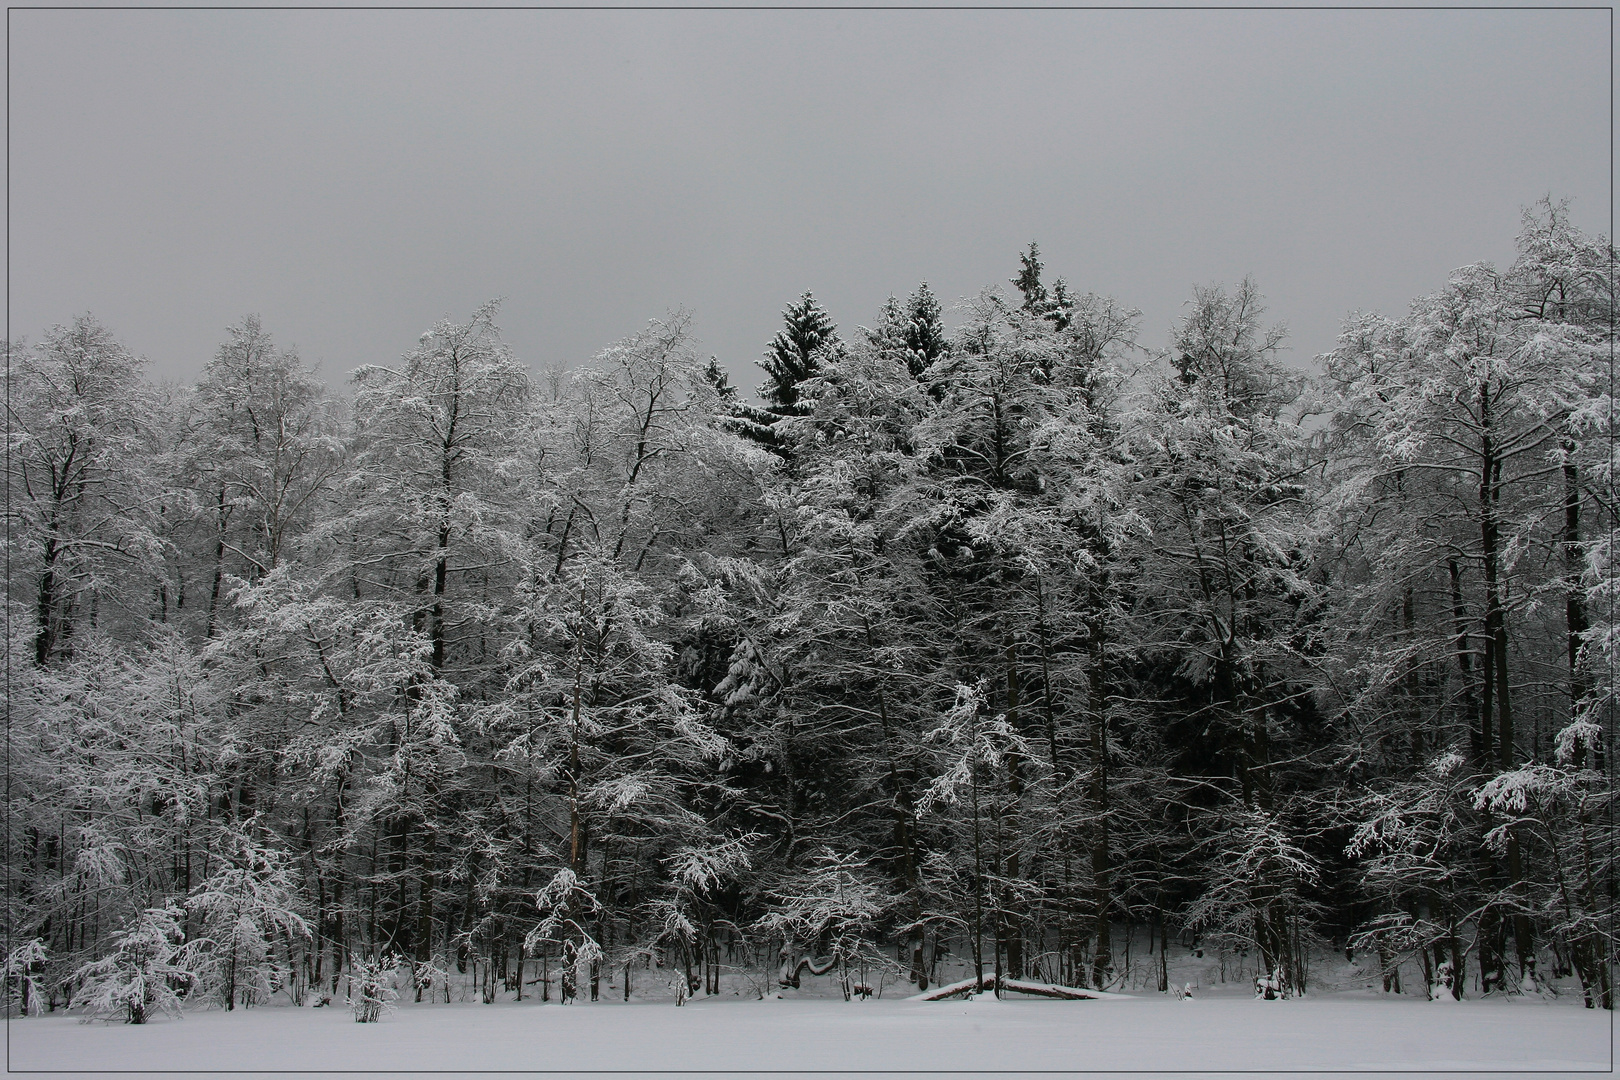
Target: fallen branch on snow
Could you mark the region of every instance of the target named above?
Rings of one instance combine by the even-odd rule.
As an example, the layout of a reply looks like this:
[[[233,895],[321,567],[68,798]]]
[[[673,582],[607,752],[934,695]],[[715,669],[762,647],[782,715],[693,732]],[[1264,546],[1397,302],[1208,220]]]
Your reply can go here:
[[[1066,1000],[1123,999],[1131,996],[1089,989],[1023,981],[1001,976],[998,982],[1003,992],[1010,991],[1025,994]],[[942,1000],[997,988],[998,980],[994,974],[988,974],[980,981],[972,977],[909,997],[905,1000],[922,1001]]]

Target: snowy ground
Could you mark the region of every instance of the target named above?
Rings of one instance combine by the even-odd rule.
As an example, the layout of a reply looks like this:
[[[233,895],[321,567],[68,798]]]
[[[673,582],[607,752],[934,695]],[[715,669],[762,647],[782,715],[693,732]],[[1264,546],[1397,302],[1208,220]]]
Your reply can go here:
[[[776,1071],[887,1070],[949,1071],[1420,1070],[1482,1072],[1611,1071],[1611,1014],[1581,1009],[1578,1000],[1495,1000],[1446,1003],[1339,993],[1286,1002],[1261,1002],[1245,996],[1210,996],[1189,1003],[1151,994],[1125,1000],[1071,1002],[1040,1000],[945,1001],[699,998],[678,1009],[668,1002],[545,1005],[534,1003],[404,1005],[378,1025],[356,1025],[344,1008],[265,1007],[228,1013],[209,1011],[140,1026],[78,1023],[74,1017],[44,1016],[9,1023],[11,1070],[149,1070],[164,1074],[185,1070],[381,1070],[390,1073],[474,1070]]]

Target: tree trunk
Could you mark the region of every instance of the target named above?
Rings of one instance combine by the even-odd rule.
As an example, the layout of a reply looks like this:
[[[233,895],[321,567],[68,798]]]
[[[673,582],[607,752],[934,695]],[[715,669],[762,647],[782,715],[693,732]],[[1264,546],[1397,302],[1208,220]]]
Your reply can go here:
[[[1476,720],[1482,714],[1474,699],[1471,645],[1466,610],[1463,604],[1460,568],[1456,559],[1452,558],[1447,561],[1450,582],[1456,655],[1461,675],[1461,689],[1464,715],[1467,719],[1470,747],[1474,761],[1479,764],[1486,762],[1490,755],[1490,743],[1482,736],[1488,736],[1488,727],[1482,727]]]
[[[1419,695],[1418,661],[1415,652],[1407,658],[1403,680],[1403,687],[1407,702],[1413,765],[1420,768],[1425,763],[1426,749],[1424,710]],[[1409,649],[1416,650],[1415,613],[1414,589],[1409,584],[1403,592],[1402,607],[1402,620],[1403,638]]]
[[[37,625],[35,645],[36,665],[45,667],[55,647],[58,625],[57,617],[58,591],[57,563],[59,554],[55,536],[49,536],[45,542],[44,565],[39,584],[37,607]]]
[[[1014,978],[1024,977],[1024,921],[1014,885],[1021,873],[1019,845],[1023,787],[1022,756],[1010,751],[1007,756],[1010,821],[998,821],[998,838],[1005,837],[1002,845],[1006,853],[1003,864],[1004,877],[998,909],[998,926],[1005,944],[1008,973]],[[1017,649],[1009,630],[1004,636],[1007,696],[1007,719],[1013,730],[1020,731],[1020,683],[1017,671]]]
[[[1573,459],[1574,445],[1570,439],[1563,442],[1564,520],[1561,542],[1566,582],[1566,641],[1569,682],[1570,716],[1575,717],[1589,689],[1579,664],[1582,640],[1589,627],[1584,592],[1581,586],[1583,563],[1580,545],[1580,496],[1578,471]],[[1578,769],[1584,766],[1586,758],[1586,746],[1577,740],[1571,764]]]
[[[983,927],[983,882],[981,832],[978,786],[978,767],[976,761],[970,768],[971,801],[974,863],[974,906],[972,915],[975,976],[981,986],[983,982],[984,968],[982,949]]]
[[[433,587],[434,600],[431,611],[431,666],[436,673],[443,669],[446,657],[446,639],[444,607],[447,584],[449,527],[448,522],[440,526],[438,538],[438,553],[435,563]]]
[[[223,485],[218,489],[216,511],[216,534],[215,538],[212,581],[205,621],[205,637],[212,639],[216,621],[216,615],[222,584],[225,547],[225,536],[228,517],[225,500],[225,489]]]
[[[1490,418],[1488,396],[1482,386],[1481,399],[1482,424],[1487,427],[1481,442],[1481,548],[1486,588],[1487,651],[1490,656],[1498,723],[1496,734],[1499,767],[1504,771],[1513,768],[1516,756],[1514,726],[1508,667],[1508,644],[1505,611],[1501,595],[1498,508],[1500,493],[1501,460],[1495,451],[1489,430]],[[1509,829],[1507,841],[1507,867],[1509,887],[1517,906],[1510,919],[1521,980],[1533,972],[1534,961],[1530,921],[1522,909],[1524,901],[1524,868],[1517,829]]]
[[[1112,874],[1109,815],[1107,717],[1103,678],[1104,651],[1099,631],[1094,626],[1091,646],[1089,704],[1092,750],[1092,770],[1090,788],[1090,799],[1096,819],[1092,850],[1094,921],[1093,933],[1097,943],[1092,962],[1092,986],[1099,988],[1105,986],[1108,968],[1112,965],[1111,936]]]

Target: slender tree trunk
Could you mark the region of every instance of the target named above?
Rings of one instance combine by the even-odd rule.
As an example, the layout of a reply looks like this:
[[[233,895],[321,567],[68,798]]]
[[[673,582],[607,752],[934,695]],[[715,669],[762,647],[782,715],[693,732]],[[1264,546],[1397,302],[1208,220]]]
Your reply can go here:
[[[569,833],[570,843],[569,866],[578,879],[583,873],[582,822],[580,812],[580,767],[579,734],[581,719],[582,674],[576,665],[576,677],[574,682],[572,698],[572,718],[569,761]]]
[[[46,538],[44,554],[44,566],[40,579],[37,606],[37,624],[35,644],[36,664],[41,667],[46,666],[55,647],[58,625],[57,613],[58,597],[58,580],[57,565],[59,554],[55,535]]]
[[[917,825],[909,770],[902,769],[896,759],[893,747],[894,738],[882,674],[876,680],[876,700],[884,739],[890,785],[895,799],[894,837],[901,854],[901,874],[904,887],[911,902],[913,927],[909,934],[911,981],[921,990],[927,990],[928,978],[923,966],[922,902],[919,863],[917,856]],[[870,620],[863,620],[869,658],[876,662],[877,647]]]
[[[205,637],[212,639],[214,631],[224,571],[225,539],[228,516],[226,509],[226,491],[222,484],[218,489],[216,508],[216,529],[213,561],[214,565],[210,594],[205,621]]]
[[[1505,612],[1501,594],[1498,512],[1501,464],[1489,433],[1489,398],[1482,386],[1481,399],[1482,423],[1487,427],[1482,439],[1481,466],[1481,534],[1486,597],[1487,650],[1490,655],[1498,722],[1496,736],[1499,768],[1507,771],[1515,765],[1515,737],[1508,665],[1508,642]],[[1530,921],[1524,910],[1524,867],[1517,828],[1509,828],[1507,840],[1507,867],[1509,887],[1517,906],[1510,919],[1521,980],[1533,970],[1534,961]]]
[[[1468,628],[1467,615],[1462,596],[1460,567],[1456,558],[1450,558],[1448,564],[1452,605],[1456,655],[1460,671],[1463,714],[1467,719],[1470,747],[1475,763],[1482,764],[1489,759],[1488,725],[1482,725],[1477,721],[1481,713],[1474,697],[1472,663],[1472,650]]]
[[[1111,940],[1112,876],[1108,771],[1107,710],[1104,677],[1104,649],[1100,631],[1094,627],[1091,641],[1089,705],[1092,751],[1092,770],[1090,788],[1090,801],[1096,818],[1092,845],[1093,899],[1095,907],[1094,935],[1097,943],[1092,962],[1092,985],[1099,988],[1105,986],[1108,970],[1112,963]]]
[[[1570,716],[1574,718],[1589,689],[1580,668],[1580,648],[1589,624],[1581,581],[1583,563],[1580,545],[1580,494],[1578,470],[1573,457],[1575,448],[1571,439],[1563,442],[1564,518],[1561,543],[1566,583],[1566,643],[1569,680]],[[1578,741],[1571,764],[1578,769],[1584,766],[1586,758],[1586,746]]]
[[[438,536],[438,553],[435,563],[433,586],[434,601],[431,611],[431,666],[435,672],[442,671],[446,657],[445,600],[447,588],[449,525],[447,520],[441,524]]]
[[[1424,764],[1427,750],[1425,737],[1423,707],[1419,697],[1418,661],[1415,653],[1407,658],[1403,680],[1405,694],[1407,701],[1413,764],[1419,768]],[[1414,589],[1409,584],[1403,592],[1402,607],[1402,621],[1403,637],[1409,649],[1416,649]]]
[[[1015,979],[1024,975],[1024,918],[1013,883],[1019,879],[1021,871],[1019,846],[1023,784],[1023,763],[1021,755],[1010,751],[1007,756],[1010,821],[997,820],[998,837],[1005,852],[1003,867],[1004,877],[998,909],[998,927],[1005,942],[1008,974]],[[1007,692],[1007,719],[1013,730],[1020,731],[1020,683],[1017,671],[1017,649],[1009,630],[1004,636]]]
[[[414,946],[414,956],[419,964],[431,960],[434,931],[434,905],[436,849],[436,835],[429,829],[427,850],[422,854],[420,862],[420,882],[418,896],[418,915]]]
[[[970,777],[974,868],[973,946],[976,984],[981,991],[983,987],[984,965],[982,951],[983,925],[983,892],[984,888],[982,863],[978,773],[978,765],[975,761],[970,770]]]

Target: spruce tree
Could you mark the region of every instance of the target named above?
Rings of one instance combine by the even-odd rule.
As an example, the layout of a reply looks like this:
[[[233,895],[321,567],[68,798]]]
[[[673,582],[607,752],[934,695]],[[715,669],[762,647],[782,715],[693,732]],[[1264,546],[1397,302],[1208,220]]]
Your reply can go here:
[[[1036,314],[1044,313],[1047,302],[1047,291],[1041,280],[1041,273],[1044,268],[1039,256],[1038,244],[1032,241],[1027,252],[1020,254],[1021,267],[1019,273],[1011,281],[1020,291],[1024,297],[1023,309]]]
[[[730,384],[727,372],[719,365],[717,357],[712,355],[707,365],[702,371],[702,375],[705,380],[714,390],[722,402],[734,402],[737,397],[737,389]]]
[[[906,320],[903,329],[903,338],[907,366],[913,376],[920,379],[931,365],[947,353],[948,344],[940,306],[926,282],[922,282],[914,293],[908,298],[905,309]]]
[[[910,367],[910,362],[907,356],[906,312],[897,298],[890,293],[879,313],[877,324],[873,329],[861,328],[871,349],[878,355]]]
[[[1054,329],[1064,331],[1071,323],[1078,300],[1069,289],[1064,279],[1060,278],[1054,282],[1051,299],[1043,316],[1054,324]]]
[[[739,433],[786,455],[786,442],[780,424],[784,419],[809,415],[813,406],[802,398],[800,388],[802,384],[823,374],[829,359],[843,348],[831,316],[807,290],[797,302],[789,305],[783,312],[784,324],[769,344],[760,363],[768,377],[758,390],[767,405],[762,409],[739,405],[735,413]]]
[[[1072,320],[1077,299],[1062,278],[1055,280],[1050,293],[1040,279],[1044,267],[1039,257],[1038,245],[1033,240],[1027,253],[1020,253],[1021,270],[1011,281],[1023,294],[1022,310],[1050,321],[1058,332],[1066,329]]]
[[[840,344],[832,318],[809,291],[783,311],[785,325],[773,338],[766,350],[761,364],[768,376],[759,393],[768,403],[767,409],[778,416],[807,415],[809,408],[800,401],[799,385],[823,372],[825,355],[837,349]]]

